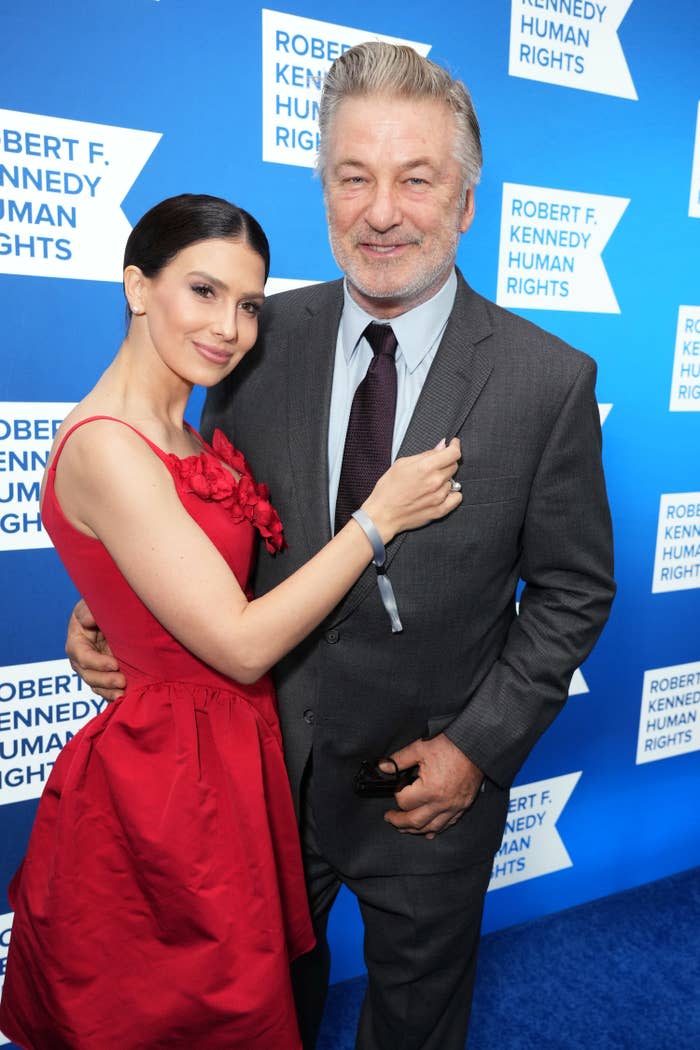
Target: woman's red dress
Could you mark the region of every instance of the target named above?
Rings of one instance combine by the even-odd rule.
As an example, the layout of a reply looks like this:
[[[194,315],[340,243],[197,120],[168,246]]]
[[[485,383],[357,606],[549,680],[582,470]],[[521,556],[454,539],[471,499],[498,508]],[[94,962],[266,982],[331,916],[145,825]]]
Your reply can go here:
[[[9,890],[15,914],[0,1015],[0,1029],[21,1046],[35,1050],[292,1050],[300,1046],[289,978],[289,961],[313,946],[294,814],[285,768],[272,684],[266,675],[253,685],[240,685],[205,665],[171,636],[143,605],[100,542],[75,530],[62,514],[54,489],[54,476],[63,443],[50,467],[42,510],[44,523],[70,575],[101,626],[128,680],[127,692],[86,725],[61,751],[40,802],[26,857]],[[219,432],[200,455],[180,459],[145,440],[170,471],[184,507],[219,550],[244,590],[248,590],[258,530],[271,551],[282,546],[281,527],[263,486],[256,485],[243,458]],[[222,461],[241,474],[238,482]]]

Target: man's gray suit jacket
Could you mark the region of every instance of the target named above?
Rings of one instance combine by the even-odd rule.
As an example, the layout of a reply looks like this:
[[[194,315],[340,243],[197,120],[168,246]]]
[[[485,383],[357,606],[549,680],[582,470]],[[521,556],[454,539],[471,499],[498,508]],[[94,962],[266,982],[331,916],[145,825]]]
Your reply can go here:
[[[572,673],[589,653],[606,621],[613,596],[611,526],[601,462],[601,432],[594,388],[596,369],[592,359],[473,292],[460,276],[455,305],[399,453],[406,456],[434,447],[442,437],[460,436],[463,504],[445,520],[397,537],[388,547],[389,571],[405,630],[392,635],[371,565],[321,628],[278,665],[275,675],[289,772],[295,798],[313,742],[313,807],[325,856],[347,877],[452,870],[489,858],[498,849],[507,807],[507,789],[536,741],[564,705]],[[248,457],[257,478],[267,482],[285,526],[288,550],[274,558],[260,553],[256,582],[258,594],[272,587],[309,559],[329,538],[327,435],[333,364],[343,298],[341,280],[272,296],[263,307],[258,343],[230,377],[209,392],[202,420],[207,437],[218,425]],[[486,773],[484,789],[457,825],[428,842],[423,836],[401,835],[381,818],[391,801],[358,799],[351,782],[360,763],[442,730]],[[519,578],[525,585],[516,617],[515,594]]]

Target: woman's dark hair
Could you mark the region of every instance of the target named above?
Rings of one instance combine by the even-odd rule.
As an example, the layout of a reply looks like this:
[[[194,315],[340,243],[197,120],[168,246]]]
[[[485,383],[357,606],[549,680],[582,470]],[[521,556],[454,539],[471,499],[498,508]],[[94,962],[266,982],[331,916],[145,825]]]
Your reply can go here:
[[[123,267],[132,265],[138,267],[146,277],[154,277],[182,250],[195,243],[216,238],[241,240],[262,258],[265,268],[265,280],[269,275],[270,255],[268,240],[262,228],[251,214],[224,199],[208,195],[182,194],[162,201],[150,209],[134,226],[126,242]],[[127,319],[131,316],[127,303]]]

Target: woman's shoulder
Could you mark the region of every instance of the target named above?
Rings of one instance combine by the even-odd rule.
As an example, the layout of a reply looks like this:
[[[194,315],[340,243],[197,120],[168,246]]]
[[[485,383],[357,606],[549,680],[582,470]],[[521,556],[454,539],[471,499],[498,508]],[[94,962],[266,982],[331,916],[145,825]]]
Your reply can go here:
[[[105,408],[86,399],[68,413],[56,434],[49,461],[49,467],[60,457],[65,469],[78,468],[82,473],[99,475],[106,470],[118,471],[127,460],[130,468],[139,463],[148,469],[149,465],[159,468],[158,457],[153,455],[153,442],[132,423],[108,412]]]

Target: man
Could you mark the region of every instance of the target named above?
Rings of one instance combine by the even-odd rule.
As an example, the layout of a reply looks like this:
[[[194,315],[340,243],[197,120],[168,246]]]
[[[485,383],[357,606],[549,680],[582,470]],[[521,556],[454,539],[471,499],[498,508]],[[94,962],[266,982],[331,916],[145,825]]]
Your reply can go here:
[[[462,444],[462,506],[446,520],[392,541],[386,556],[403,630],[393,632],[372,566],[317,633],[281,662],[276,676],[289,772],[299,809],[310,898],[320,945],[296,966],[295,982],[305,1047],[313,1047],[328,980],[327,915],[342,882],[356,894],[363,917],[369,984],[358,1031],[359,1050],[462,1050],[466,1034],[483,902],[507,810],[509,786],[538,737],[562,708],[573,671],[589,653],[608,615],[613,593],[610,522],[600,459],[600,428],[594,391],[595,365],[589,358],[472,292],[454,266],[459,237],[471,226],[481,157],[478,123],[465,87],[409,48],[370,42],[337,58],[326,79],[320,113],[322,144],[319,161],[333,253],[346,279],[271,297],[263,311],[257,348],[206,400],[204,429],[221,426],[246,453],[256,474],[268,482],[285,525],[289,549],[281,558],[260,560],[257,591],[269,589],[307,560],[329,537],[343,501],[356,439],[377,405],[356,406],[356,389],[384,352],[370,346],[368,322],[391,323],[395,344],[389,455],[411,454],[458,434]],[[419,778],[390,800],[354,795],[352,781],[362,762],[390,755],[401,769],[418,764]],[[69,650],[81,672],[90,658],[74,623]],[[90,683],[119,686],[120,678],[88,674]],[[520,578],[525,584],[517,618],[514,593]]]

